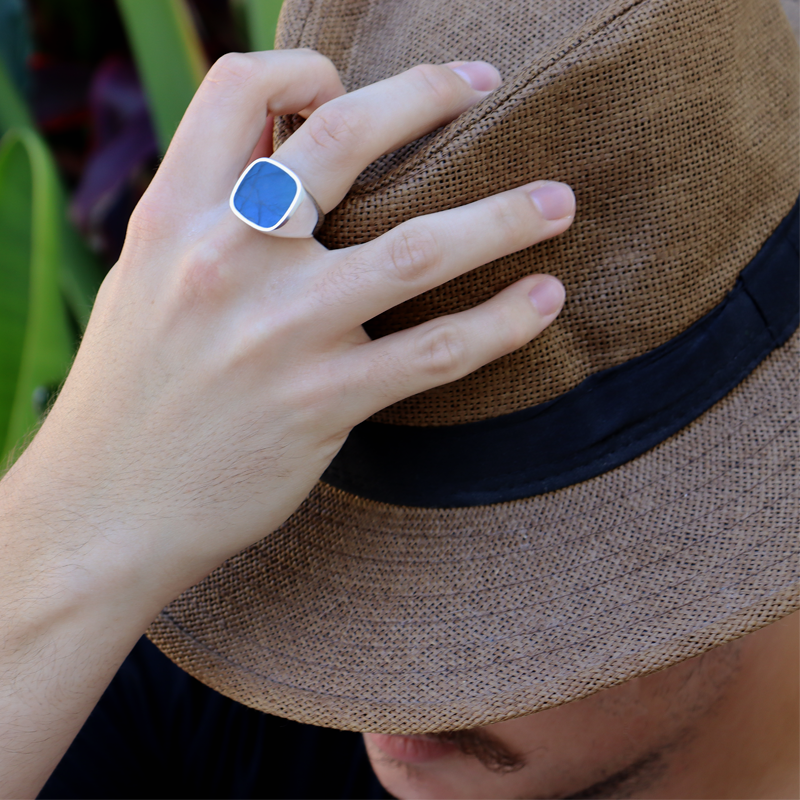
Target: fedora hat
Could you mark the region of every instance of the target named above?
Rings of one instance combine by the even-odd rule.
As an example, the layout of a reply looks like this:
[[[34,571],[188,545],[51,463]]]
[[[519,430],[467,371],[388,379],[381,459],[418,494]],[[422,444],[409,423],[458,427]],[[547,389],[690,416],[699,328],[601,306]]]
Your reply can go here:
[[[248,706],[307,723],[352,730],[414,734],[484,725],[554,706],[655,671],[757,630],[798,608],[798,382],[798,48],[777,0],[515,0],[287,0],[281,17],[279,46],[316,48],[334,61],[348,90],[367,85],[422,62],[485,59],[501,69],[503,85],[451,123],[371,164],[317,235],[331,249],[367,242],[408,218],[455,207],[538,178],[568,182],[578,198],[575,222],[566,234],[478,268],[368,322],[373,338],[476,305],[524,275],[546,271],[564,282],[568,300],[560,317],[536,340],[465,378],[393,405],[355,429],[311,495],[278,531],[234,557],[163,610],[148,634],[169,657],[203,682]],[[303,121],[293,117],[278,120],[275,138],[283,142]]]

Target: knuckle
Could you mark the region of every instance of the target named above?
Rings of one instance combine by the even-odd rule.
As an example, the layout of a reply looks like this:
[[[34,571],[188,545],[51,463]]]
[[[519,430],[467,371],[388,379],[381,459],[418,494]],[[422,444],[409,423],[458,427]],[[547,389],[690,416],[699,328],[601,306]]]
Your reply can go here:
[[[204,80],[204,86],[220,86],[224,88],[230,87],[234,89],[250,80],[256,68],[256,60],[251,54],[231,52],[223,55],[215,62],[209,70]]]
[[[435,270],[441,260],[441,253],[440,246],[433,232],[426,225],[416,224],[417,225],[400,226],[390,237],[387,249],[387,256],[388,266],[393,272],[396,278],[405,283],[416,283],[425,278],[430,272]]]
[[[334,63],[329,57],[318,51],[308,48],[298,48],[297,52],[310,61],[315,63],[315,68],[321,71],[326,71],[338,77],[338,71]]]
[[[444,383],[454,379],[461,374],[466,359],[467,349],[463,335],[456,324],[449,322],[441,322],[420,334],[417,343],[416,362],[425,373],[434,380]]]
[[[455,100],[459,92],[459,82],[455,75],[448,68],[427,64],[416,65],[407,73],[417,89],[421,92],[427,94],[435,104],[449,107]]]
[[[334,100],[327,104],[312,114],[302,127],[317,146],[329,152],[351,154],[358,149],[365,135],[366,122],[360,114],[353,109],[348,110]]]
[[[221,298],[226,295],[231,284],[230,268],[219,247],[210,241],[201,240],[193,245],[183,258],[177,271],[179,296],[183,300],[193,304]]]
[[[531,337],[530,324],[519,314],[510,313],[509,308],[498,308],[495,312],[493,329],[497,350],[503,354],[512,352],[527,343]]]
[[[156,241],[167,238],[174,229],[171,218],[162,204],[152,200],[145,194],[133,211],[128,222],[126,240]]]
[[[531,226],[531,219],[527,206],[517,201],[520,199],[512,194],[497,195],[492,200],[491,213],[492,223],[501,233],[504,240],[514,247],[523,246],[529,237]]]
[[[356,300],[362,296],[365,286],[370,280],[369,276],[377,271],[375,265],[368,259],[363,258],[359,250],[355,253],[343,259],[331,269],[322,271],[315,285],[315,291],[311,294],[325,305],[336,305],[347,304]]]

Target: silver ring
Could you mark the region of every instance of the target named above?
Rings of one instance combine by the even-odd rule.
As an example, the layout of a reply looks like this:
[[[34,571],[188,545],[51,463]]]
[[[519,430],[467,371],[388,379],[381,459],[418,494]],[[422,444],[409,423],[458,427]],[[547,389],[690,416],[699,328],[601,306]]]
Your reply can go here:
[[[230,208],[237,217],[255,229],[274,236],[301,238],[314,237],[325,218],[316,201],[303,185],[299,177],[286,166],[266,156],[252,162],[239,178],[230,196]]]

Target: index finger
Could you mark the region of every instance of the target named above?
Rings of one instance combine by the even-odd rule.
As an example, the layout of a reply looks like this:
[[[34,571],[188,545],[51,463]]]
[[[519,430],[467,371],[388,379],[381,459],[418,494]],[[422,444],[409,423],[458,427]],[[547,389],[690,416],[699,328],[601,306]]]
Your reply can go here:
[[[315,112],[274,154],[275,159],[291,168],[301,179],[325,213],[340,203],[360,173],[377,158],[402,146],[451,121],[496,88],[502,82],[499,72],[487,62],[459,62],[453,65],[422,64],[384,80],[358,89],[327,104]]]
[[[221,57],[210,69],[190,104],[175,134],[154,182],[186,210],[187,205],[200,202],[204,205],[226,202],[234,184],[245,167],[264,130],[268,113],[277,115],[312,111],[346,91],[331,60],[311,50],[287,50],[248,53],[229,53]]]

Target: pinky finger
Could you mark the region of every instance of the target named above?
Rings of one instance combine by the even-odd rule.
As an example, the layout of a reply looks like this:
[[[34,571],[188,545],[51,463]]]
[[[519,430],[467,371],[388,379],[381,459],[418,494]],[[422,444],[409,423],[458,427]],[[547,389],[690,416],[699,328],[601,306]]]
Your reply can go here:
[[[348,412],[357,415],[354,425],[386,406],[415,394],[459,379],[488,363],[524,345],[537,336],[558,316],[564,301],[564,286],[553,276],[537,275],[522,279],[475,308],[431,321],[360,346],[348,355],[357,361],[350,368],[348,383],[353,390]]]

